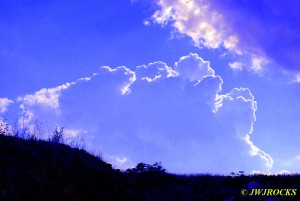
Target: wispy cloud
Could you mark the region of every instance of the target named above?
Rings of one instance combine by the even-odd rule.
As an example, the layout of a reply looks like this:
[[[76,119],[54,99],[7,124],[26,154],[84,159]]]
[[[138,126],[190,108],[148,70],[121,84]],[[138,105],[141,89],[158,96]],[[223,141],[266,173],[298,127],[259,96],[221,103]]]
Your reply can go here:
[[[0,98],[0,114],[6,112],[8,108],[9,105],[13,103],[13,101],[7,98]]]

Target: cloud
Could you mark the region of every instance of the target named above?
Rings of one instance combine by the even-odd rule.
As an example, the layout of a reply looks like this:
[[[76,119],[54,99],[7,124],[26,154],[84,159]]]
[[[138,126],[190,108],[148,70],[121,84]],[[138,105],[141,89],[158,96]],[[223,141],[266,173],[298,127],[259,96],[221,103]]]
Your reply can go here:
[[[244,67],[243,63],[239,62],[234,62],[227,64],[229,65],[231,69],[236,70],[243,70],[243,65]]]
[[[190,81],[202,80],[206,76],[212,76],[215,74],[214,70],[210,67],[210,63],[207,61],[205,61],[200,57],[196,54],[190,53],[189,55],[181,57],[179,61],[175,63],[174,70],[178,73],[181,78],[186,79]]]
[[[49,89],[43,89],[31,95],[26,95],[18,99],[21,106],[21,116],[28,120],[38,119],[42,122],[46,121],[49,126],[61,125],[70,130],[76,131],[74,135],[82,137],[86,144],[86,148],[92,150],[96,147],[117,167],[130,167],[135,163],[141,162],[152,163],[161,161],[170,172],[193,173],[201,172],[222,173],[243,170],[250,172],[254,169],[269,170],[273,162],[271,157],[255,145],[250,138],[255,120],[256,102],[250,90],[246,88],[234,88],[230,93],[222,94],[222,88],[223,80],[213,69],[208,61],[204,61],[200,56],[192,53],[182,57],[171,67],[161,61],[139,66],[132,70],[123,66],[115,68],[111,68],[107,66],[102,67],[90,77]],[[71,140],[75,137],[70,135],[68,139]]]
[[[233,0],[220,1],[214,0],[210,1],[206,0],[189,0],[185,1],[165,0],[156,0],[159,7],[153,15],[152,20],[157,23],[163,25],[169,24],[180,34],[188,36],[192,38],[196,46],[216,49],[217,48],[225,48],[228,54],[235,55],[235,61],[230,66],[235,69],[241,69],[241,65],[236,65],[243,62],[245,69],[249,69],[259,72],[270,64],[274,67],[279,66],[283,69],[292,72],[299,72],[300,64],[300,47],[298,42],[300,38],[300,28],[297,27],[300,18],[297,13],[300,7],[300,4],[294,0],[290,0],[282,6],[282,1],[243,1],[237,2]]]
[[[22,96],[18,96],[17,101],[21,110],[19,118],[18,123],[20,127],[24,127],[28,126],[34,122],[35,118],[41,118],[41,116],[48,116],[51,112],[52,117],[60,114],[59,99],[63,91],[78,83],[83,82],[89,81],[92,77],[98,75],[95,73],[90,77],[84,77],[77,80],[73,82],[68,82],[59,86],[52,88],[44,88],[38,91],[33,94],[29,94]]]
[[[0,114],[3,113],[5,113],[6,112],[9,105],[13,103],[13,101],[8,99],[9,98],[0,98]]]
[[[255,170],[251,172],[251,174],[260,175],[266,175],[270,176],[279,175],[292,175],[296,173],[293,173],[287,170],[282,170],[276,173],[270,172],[265,172],[257,170]]]
[[[28,95],[18,97],[16,101],[20,103],[21,115],[19,119],[19,126],[23,127],[29,125],[33,119],[35,114],[39,111],[47,109],[51,109],[55,111],[57,114],[59,111],[59,95],[60,97],[62,91],[65,90],[70,87],[70,86],[75,84],[75,82],[70,82],[72,83],[67,83],[57,87],[53,88],[44,88],[38,91],[33,94],[26,94]]]
[[[193,39],[195,45],[200,46],[202,45],[206,47],[213,48],[217,48],[222,45],[225,40],[228,41],[227,46],[234,48],[235,44],[234,40],[234,36],[226,35],[224,21],[223,17],[219,13],[215,11],[211,10],[211,6],[205,1],[179,1],[165,0],[161,0],[157,2],[161,8],[154,13],[153,18],[157,23],[162,24],[166,24],[171,21],[174,28],[180,32],[189,36]]]
[[[48,89],[44,88],[38,91],[31,95],[31,94],[26,95],[22,97],[18,97],[18,101],[23,103],[24,105],[22,107],[25,105],[29,106],[36,105],[43,105],[43,106],[55,109],[58,109],[59,107],[59,103],[58,99],[62,90],[64,90],[68,88],[72,85],[76,83],[73,82],[71,83],[67,83],[57,87]]]
[[[298,83],[300,83],[300,73],[297,73],[295,76],[294,80],[293,81],[293,82]]]
[[[172,70],[172,68],[168,67],[166,63],[162,62],[156,62],[152,63],[148,64],[150,65],[146,65],[138,66],[136,69],[135,74],[139,79],[148,81],[149,82],[155,81],[155,80],[159,79],[163,79],[177,76],[177,75],[176,71]]]
[[[98,73],[100,75],[105,75],[109,74],[116,75],[117,78],[122,77],[121,79],[123,79],[123,76],[127,78],[125,80],[121,80],[119,84],[118,82],[117,88],[119,92],[120,90],[122,94],[123,95],[127,93],[130,93],[130,85],[136,80],[135,73],[134,73],[129,69],[124,66],[118,67],[115,69],[113,69],[107,66],[103,66],[105,67],[101,67]]]
[[[254,144],[250,139],[250,134],[252,134],[253,130],[254,123],[256,119],[255,113],[257,109],[257,102],[255,101],[253,96],[248,88],[233,88],[231,92],[224,95],[221,95],[217,98],[216,109],[218,117],[222,119],[222,123],[226,122],[225,126],[229,128],[233,128],[235,130],[236,136],[246,143],[249,148],[249,153],[253,156],[257,156],[264,160],[265,164],[268,168],[272,168],[274,162],[273,161],[272,157],[260,149],[256,146]],[[225,121],[224,118],[229,119],[231,121]]]

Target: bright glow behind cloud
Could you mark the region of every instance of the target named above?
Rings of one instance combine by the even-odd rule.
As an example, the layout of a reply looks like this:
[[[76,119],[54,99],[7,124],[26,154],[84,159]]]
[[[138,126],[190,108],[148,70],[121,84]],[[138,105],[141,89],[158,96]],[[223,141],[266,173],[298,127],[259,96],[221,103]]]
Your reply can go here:
[[[170,24],[179,33],[188,36],[192,38],[196,46],[216,49],[217,48],[223,48],[227,50],[227,54],[234,55],[235,59],[230,65],[233,69],[250,69],[256,72],[260,72],[269,64],[274,64],[271,66],[280,66],[285,70],[299,71],[300,65],[299,55],[300,47],[297,41],[299,41],[300,30],[298,26],[300,18],[297,14],[299,7],[298,1],[290,0],[283,6],[281,1],[238,1],[229,0],[223,1],[209,0],[187,0],[183,1],[169,0],[156,0],[157,4],[160,7],[152,16],[153,21],[162,25]]]
[[[190,0],[184,1],[159,0],[158,5],[162,8],[154,13],[153,18],[157,23],[164,24],[168,23],[169,21],[173,22],[173,26],[181,33],[185,34],[191,37],[196,45],[200,46],[204,45],[206,47],[213,48],[217,48],[223,44],[225,40],[228,48],[234,49],[238,40],[233,36],[227,36],[226,29],[224,25],[223,18],[218,12],[212,10],[210,5],[205,1],[198,1]]]
[[[139,66],[133,71],[125,67],[111,68],[107,66],[100,68],[98,72],[89,78],[80,79],[75,82],[50,89],[43,89],[32,95],[27,95],[19,99],[23,116],[28,121],[38,119],[54,125],[63,125],[68,129],[76,130],[76,134],[85,138],[88,146],[96,142],[105,157],[121,156],[127,160],[116,160],[116,166],[125,167],[132,166],[133,162],[149,162],[162,161],[170,171],[181,172],[221,172],[226,173],[240,170],[251,171],[255,169],[269,170],[273,162],[272,158],[253,144],[250,137],[255,119],[256,101],[248,88],[234,88],[230,93],[221,94],[223,81],[210,66],[209,62],[205,61],[196,54],[190,54],[182,57],[172,68],[162,61]]]

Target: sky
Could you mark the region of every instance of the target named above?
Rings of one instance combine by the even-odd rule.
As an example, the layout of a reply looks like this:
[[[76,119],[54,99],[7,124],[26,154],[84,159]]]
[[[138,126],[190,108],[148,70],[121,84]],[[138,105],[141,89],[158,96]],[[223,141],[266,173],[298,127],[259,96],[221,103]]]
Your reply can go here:
[[[295,0],[279,1],[256,0],[252,1],[216,0],[115,0],[65,1],[51,0],[40,1],[32,0],[2,0],[0,6],[0,119],[15,128],[33,129],[38,123],[46,138],[51,135],[56,126],[64,127],[66,144],[80,144],[90,152],[102,155],[103,159],[117,168],[124,169],[133,167],[140,162],[151,164],[158,162],[171,173],[190,174],[206,173],[219,174],[242,171],[249,173],[278,173],[283,172],[300,173],[300,108],[299,104],[300,80],[300,2]]]

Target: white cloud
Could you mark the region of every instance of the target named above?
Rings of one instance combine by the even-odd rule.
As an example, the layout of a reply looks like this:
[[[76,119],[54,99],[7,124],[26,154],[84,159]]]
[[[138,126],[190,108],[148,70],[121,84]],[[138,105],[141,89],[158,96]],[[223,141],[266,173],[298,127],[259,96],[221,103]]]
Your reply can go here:
[[[115,69],[113,69],[107,66],[103,66],[105,67],[101,67],[99,71],[99,75],[103,75],[112,74],[117,76],[118,77],[124,77],[126,78],[119,83],[118,84],[118,88],[117,90],[121,92],[122,95],[129,93],[130,93],[130,87],[132,83],[136,80],[136,76],[134,72],[133,72],[128,68],[127,68],[124,66],[118,67]]]
[[[17,97],[17,101],[20,102],[21,115],[19,118],[18,122],[19,126],[23,128],[29,126],[30,128],[30,124],[31,124],[36,112],[37,112],[37,108],[41,108],[43,110],[44,108],[49,109],[55,111],[55,113],[59,113],[59,98],[61,94],[62,91],[65,90],[70,87],[70,86],[75,84],[75,82],[70,82],[72,83],[67,83],[57,87],[51,88],[44,88],[38,91],[33,94],[28,94],[24,96]]]
[[[212,68],[209,63],[196,54],[190,54],[182,57],[171,67],[162,62],[156,62],[136,67],[135,71],[125,67],[111,68],[107,66],[101,68],[92,77],[82,78],[68,85],[64,85],[50,89],[43,89],[31,95],[27,95],[19,99],[22,113],[20,120],[31,120],[36,117],[42,122],[46,121],[49,126],[60,125],[75,131],[74,135],[83,137],[90,150],[94,143],[105,156],[123,156],[108,159],[118,167],[129,167],[138,162],[152,163],[161,161],[169,171],[184,172],[200,172],[225,173],[242,170],[249,171],[256,169],[268,170],[272,163],[272,158],[256,146],[250,139],[255,119],[256,101],[248,88],[234,88],[229,94],[222,94],[222,88],[223,80]],[[70,135],[70,140],[74,139]]]
[[[180,1],[164,0],[160,0],[156,2],[160,7],[160,9],[156,11],[152,17],[157,23],[161,24],[165,24],[171,22],[174,28],[180,32],[191,37],[197,46],[204,46],[210,48],[217,48],[221,46],[226,39],[226,46],[231,49],[234,49],[238,40],[235,36],[228,35],[228,33],[226,33],[226,29],[223,16],[216,11],[211,9],[211,5],[206,1],[196,1],[192,0]]]
[[[159,79],[163,79],[177,76],[177,73],[170,67],[168,67],[166,63],[162,62],[153,62],[155,63],[150,63],[150,64],[146,66],[146,65],[139,66],[137,67],[135,72],[137,79],[145,80],[149,82],[155,81],[155,80]]]
[[[233,127],[235,129],[237,136],[245,142],[249,148],[249,153],[253,156],[257,156],[261,158],[265,163],[266,167],[270,169],[272,168],[274,162],[271,156],[266,153],[260,149],[256,146],[254,144],[250,139],[250,134],[252,134],[253,130],[254,123],[256,119],[255,113],[257,109],[257,104],[253,96],[248,88],[233,88],[231,92],[224,95],[219,95],[216,107],[216,113],[222,120],[230,118],[229,124],[224,124],[229,127]]]
[[[8,99],[9,98],[0,98],[0,114],[6,112],[9,105],[13,103],[13,101]]]
[[[240,70],[238,71],[243,70],[243,63],[239,62],[231,62],[233,63],[229,63],[230,68],[234,70]]]
[[[231,97],[234,98],[243,98],[243,99],[252,101],[254,100],[254,96],[253,96],[248,88],[236,88],[232,89],[230,93],[226,94],[226,95]],[[255,109],[256,111],[256,108],[257,107],[253,106]],[[253,104],[256,105],[256,104],[257,103]]]
[[[181,57],[179,61],[175,63],[174,69],[177,73],[178,71],[178,76],[184,79],[191,81],[204,80],[202,79],[206,76],[211,76],[215,75],[215,74],[214,70],[210,67],[210,63],[207,61],[205,61],[200,57],[197,54],[191,53],[189,55]]]
[[[276,174],[280,175],[284,175],[295,174],[287,170],[282,170],[280,171]]]
[[[268,154],[263,151],[256,146],[254,144],[250,139],[249,133],[250,135],[252,131],[253,130],[250,130],[248,135],[246,135],[246,137],[244,139],[246,142],[250,147],[250,154],[253,156],[258,156],[265,161],[265,165],[270,169],[273,167],[274,161],[272,157]]]
[[[280,5],[276,2],[266,2],[255,5],[255,9],[252,1],[244,1],[240,3],[230,0],[225,2],[213,0],[186,0],[182,1],[170,0],[155,0],[159,7],[152,17],[153,21],[164,26],[169,25],[173,27],[175,31],[191,38],[196,46],[209,48],[225,50],[225,55],[229,55],[233,61],[229,65],[234,70],[238,70],[249,69],[256,73],[260,73],[272,63],[272,68],[280,66],[281,68],[298,72],[300,64],[299,55],[299,45],[293,42],[299,40],[300,29],[296,28],[293,22],[299,21],[299,17],[295,15],[291,11],[297,12],[297,7],[287,5],[285,6]]]
[[[115,158],[118,164],[118,165],[122,165],[126,162],[127,162],[128,159],[125,157],[119,158],[121,157],[117,157]]]
[[[287,170],[282,170],[276,173],[270,172],[266,172],[258,170],[253,170],[251,173],[251,174],[262,175],[274,176],[275,175],[291,175],[296,173],[293,173]]]
[[[16,101],[20,103],[20,108],[21,110],[18,122],[18,125],[22,128],[35,126],[32,125],[34,118],[41,118],[48,123],[48,117],[49,113],[53,113],[55,117],[60,114],[60,110],[59,99],[62,93],[62,92],[75,85],[79,83],[84,82],[90,81],[94,77],[98,75],[95,73],[90,77],[86,77],[80,78],[73,82],[69,82],[56,87],[50,88],[44,88],[38,91],[33,94],[28,94],[23,96],[19,96]],[[45,119],[41,117],[44,116],[46,115]]]
[[[255,71],[255,72],[259,72],[263,70],[263,66],[267,65],[270,61],[266,57],[262,56],[252,55],[251,60],[252,58],[252,64],[251,69]]]
[[[135,165],[128,157],[124,156],[109,155],[105,155],[105,157],[108,161],[107,162],[113,165],[114,168],[119,168],[117,169],[125,170],[129,168],[134,168]]]
[[[20,107],[23,108],[26,106],[39,105],[40,105],[54,109],[58,109],[59,107],[59,97],[61,93],[61,91],[66,89],[75,84],[75,82],[70,82],[72,83],[67,83],[57,87],[53,88],[44,88],[38,91],[33,94],[29,94],[18,98],[17,100],[22,103]]]

